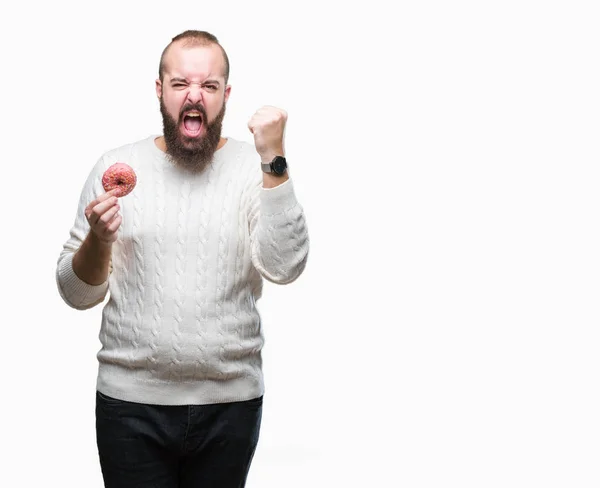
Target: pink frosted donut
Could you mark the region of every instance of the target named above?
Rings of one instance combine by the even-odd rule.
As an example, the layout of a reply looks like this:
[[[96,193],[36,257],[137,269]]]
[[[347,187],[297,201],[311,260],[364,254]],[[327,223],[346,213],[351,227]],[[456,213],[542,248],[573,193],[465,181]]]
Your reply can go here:
[[[105,191],[107,192],[115,188],[119,189],[114,195],[118,197],[122,197],[130,193],[135,187],[137,179],[136,175],[133,169],[127,164],[118,162],[110,166],[104,173],[102,179],[102,184]]]

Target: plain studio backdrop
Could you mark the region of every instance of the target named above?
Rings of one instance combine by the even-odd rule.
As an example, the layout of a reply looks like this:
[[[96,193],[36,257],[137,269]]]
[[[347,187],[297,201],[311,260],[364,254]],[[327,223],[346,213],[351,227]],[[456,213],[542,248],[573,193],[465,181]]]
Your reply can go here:
[[[266,391],[261,436],[247,487],[531,488],[600,486],[599,316],[600,264],[598,135],[600,127],[599,16],[593,1],[518,1],[498,2],[457,1],[383,2],[182,2],[23,2],[3,8],[1,17],[2,211],[2,415],[0,487],[102,487],[94,429],[94,399],[101,306],[83,312],[68,308],[59,297],[55,282],[56,261],[73,222],[80,192],[91,167],[105,151],[163,130],[154,87],[161,50],[175,34],[190,28],[214,32],[230,55],[232,91],[224,126],[225,135],[253,142],[245,124],[260,105],[276,105],[289,111],[285,144],[297,195],[306,213],[312,245],[306,272],[290,286],[266,285],[259,306],[266,338],[264,353]]]

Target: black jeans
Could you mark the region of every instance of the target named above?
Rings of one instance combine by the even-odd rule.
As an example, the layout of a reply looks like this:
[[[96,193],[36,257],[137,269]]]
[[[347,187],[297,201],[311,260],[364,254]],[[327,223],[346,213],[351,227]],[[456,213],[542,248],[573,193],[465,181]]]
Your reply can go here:
[[[96,430],[100,464],[106,488],[243,488],[258,441],[262,414],[262,397],[252,400],[211,405],[167,406],[148,405],[118,400],[96,392]]]

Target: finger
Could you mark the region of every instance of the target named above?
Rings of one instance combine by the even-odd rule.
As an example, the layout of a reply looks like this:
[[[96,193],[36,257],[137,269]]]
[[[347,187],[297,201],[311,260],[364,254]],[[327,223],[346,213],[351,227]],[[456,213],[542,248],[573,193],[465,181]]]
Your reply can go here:
[[[106,226],[112,221],[114,217],[117,213],[120,208],[121,207],[117,204],[116,204],[104,212],[100,217],[98,221],[98,223],[104,224]]]
[[[118,229],[121,224],[122,220],[122,217],[119,213],[106,229],[106,234],[111,235],[115,233]]]
[[[107,225],[99,227],[96,231],[96,233],[101,240],[107,242],[114,242],[117,238],[116,233],[122,221],[122,218],[120,214],[117,214]]]
[[[285,117],[287,117],[287,112],[283,109],[274,106],[268,105],[266,105],[258,109],[256,113],[259,115],[281,115]]]
[[[252,131],[255,125],[256,125],[256,121],[257,117],[255,113],[249,120],[248,123],[248,128]]]
[[[104,202],[99,203],[92,208],[91,215],[91,219],[90,223],[97,223],[104,213],[110,209],[114,206],[118,204],[118,198],[113,196],[106,200],[102,201]]]
[[[275,125],[285,123],[287,119],[287,115],[285,113],[278,111],[274,112],[268,112],[261,114],[255,116],[253,125],[262,127]]]
[[[116,196],[120,189],[119,187],[116,187],[111,190],[102,194],[98,197],[99,199],[104,200],[111,197],[112,196]]]
[[[119,190],[119,188],[113,188],[113,189],[107,192],[101,194],[94,200],[89,204],[90,208],[92,208],[100,203],[104,202],[112,197],[116,196],[116,194]]]
[[[263,115],[259,115],[255,114],[251,120],[248,125],[251,132],[254,133],[259,129],[263,127],[268,124],[269,120],[269,118]]]
[[[86,217],[89,221],[91,216],[94,211],[95,207],[111,198],[114,200],[116,198],[115,194],[118,190],[118,188],[114,188],[114,189],[99,195],[96,199],[89,203],[84,212]],[[93,223],[97,222],[99,215],[96,215],[93,221]],[[92,222],[89,223],[92,224]]]

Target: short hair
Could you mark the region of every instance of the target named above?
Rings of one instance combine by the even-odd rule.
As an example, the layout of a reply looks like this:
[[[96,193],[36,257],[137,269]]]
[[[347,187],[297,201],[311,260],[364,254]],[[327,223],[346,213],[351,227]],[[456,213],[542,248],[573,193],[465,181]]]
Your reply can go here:
[[[225,85],[228,81],[230,68],[228,57],[224,49],[219,42],[216,36],[206,31],[192,30],[187,30],[172,38],[171,42],[165,47],[160,58],[159,71],[159,78],[162,82],[165,68],[165,58],[168,50],[172,44],[178,41],[184,41],[183,45],[187,47],[202,46],[207,46],[213,44],[218,46],[222,52],[225,63],[225,73],[224,71]]]

